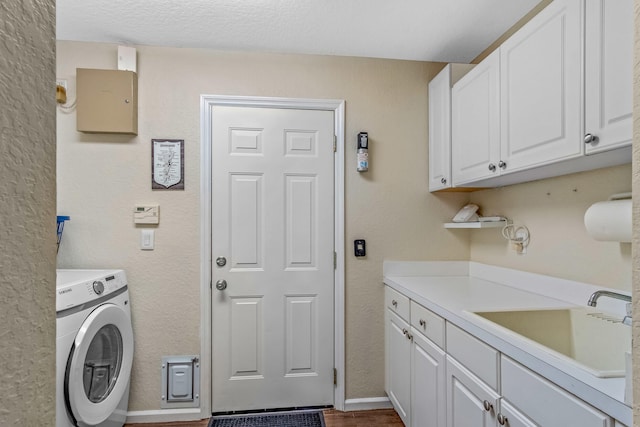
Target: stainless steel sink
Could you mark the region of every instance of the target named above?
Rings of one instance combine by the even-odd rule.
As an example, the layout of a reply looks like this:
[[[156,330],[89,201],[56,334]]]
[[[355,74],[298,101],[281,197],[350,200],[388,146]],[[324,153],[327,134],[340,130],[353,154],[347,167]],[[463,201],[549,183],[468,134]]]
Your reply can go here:
[[[478,312],[472,313],[499,326],[515,333],[556,354],[569,359],[583,369],[598,377],[622,377],[625,373],[625,352],[631,350],[631,328],[621,323],[622,319],[613,317],[589,308],[573,308],[567,309],[511,311]]]

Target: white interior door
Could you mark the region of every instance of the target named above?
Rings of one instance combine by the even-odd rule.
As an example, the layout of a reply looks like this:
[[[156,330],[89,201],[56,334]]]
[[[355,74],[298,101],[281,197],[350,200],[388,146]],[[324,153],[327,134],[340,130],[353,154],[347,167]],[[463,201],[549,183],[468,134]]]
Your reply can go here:
[[[333,404],[334,330],[334,111],[227,106],[215,106],[212,110],[212,279],[212,412],[222,412],[240,410],[327,405]]]

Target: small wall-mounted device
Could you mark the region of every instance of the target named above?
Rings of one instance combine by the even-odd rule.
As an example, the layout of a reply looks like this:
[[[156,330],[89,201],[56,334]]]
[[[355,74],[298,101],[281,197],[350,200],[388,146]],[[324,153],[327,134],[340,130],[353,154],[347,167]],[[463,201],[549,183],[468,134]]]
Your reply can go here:
[[[136,205],[134,208],[134,224],[159,224],[159,205]]]
[[[362,257],[366,256],[366,241],[363,239],[356,239],[358,240],[354,240],[354,255],[357,257]]]
[[[368,158],[368,132],[361,132],[358,134],[357,145],[357,172],[363,172],[368,170],[369,161]]]

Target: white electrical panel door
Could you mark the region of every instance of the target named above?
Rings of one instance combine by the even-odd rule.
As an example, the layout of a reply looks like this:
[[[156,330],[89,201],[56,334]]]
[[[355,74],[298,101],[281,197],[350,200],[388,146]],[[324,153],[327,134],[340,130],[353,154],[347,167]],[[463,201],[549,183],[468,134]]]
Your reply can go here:
[[[632,120],[634,17],[633,0],[587,0],[586,7],[585,84],[585,149],[588,154],[630,145],[632,140]],[[590,142],[589,134],[596,139]]]
[[[213,357],[212,412],[239,410],[327,405],[334,404],[334,184],[334,111],[215,106],[212,113],[212,253],[214,260],[212,268],[212,341]]]

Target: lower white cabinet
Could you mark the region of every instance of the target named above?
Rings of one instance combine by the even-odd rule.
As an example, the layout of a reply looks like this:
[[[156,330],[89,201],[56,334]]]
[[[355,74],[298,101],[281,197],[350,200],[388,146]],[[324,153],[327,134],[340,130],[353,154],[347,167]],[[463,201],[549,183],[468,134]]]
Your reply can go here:
[[[611,427],[614,423],[610,417],[571,394],[565,391],[518,363],[503,355],[501,359],[501,392],[503,397],[516,407],[532,421],[537,425],[548,427],[564,427],[568,426],[593,427]]]
[[[386,299],[397,304],[386,304],[385,315],[385,332],[386,360],[385,389],[390,400],[406,427],[444,427],[446,422],[446,398],[445,353],[436,343],[444,341],[444,320],[420,306],[412,302],[410,315],[401,309],[403,302],[394,291],[386,287]],[[406,319],[399,315],[405,315]]]
[[[451,357],[447,355],[446,360],[447,390],[447,427],[487,427],[496,425],[498,404],[500,395]]]
[[[503,354],[487,344],[389,287],[385,287],[385,352],[386,358],[385,391],[406,427],[595,427],[625,427],[604,413]]]
[[[444,426],[446,422],[446,384],[445,353],[432,342],[412,328],[411,365],[411,427],[437,427]]]
[[[406,426],[410,425],[411,414],[410,410],[411,398],[411,367],[410,363],[411,353],[411,342],[407,337],[410,328],[409,324],[387,308],[386,313],[386,380],[385,388],[388,396],[396,411]]]

